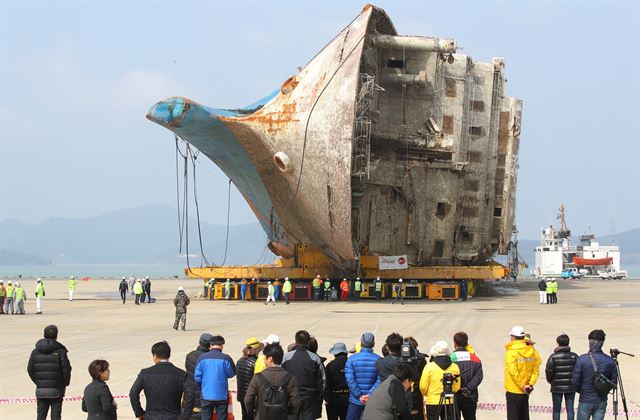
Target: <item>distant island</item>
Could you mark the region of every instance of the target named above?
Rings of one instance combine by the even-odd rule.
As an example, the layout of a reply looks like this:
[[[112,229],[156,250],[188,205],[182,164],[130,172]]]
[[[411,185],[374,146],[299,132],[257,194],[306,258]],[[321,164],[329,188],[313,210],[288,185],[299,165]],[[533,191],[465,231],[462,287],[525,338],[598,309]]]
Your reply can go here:
[[[148,264],[186,266],[186,248],[179,249],[180,240],[176,219],[176,210],[169,206],[156,205],[125,209],[86,219],[51,218],[41,223],[33,225],[12,219],[0,221],[0,266],[14,266],[65,264]],[[259,223],[230,226],[226,265],[253,264],[271,260],[273,256],[266,246],[267,238]],[[620,246],[623,264],[640,264],[640,229],[636,228],[625,232],[597,237],[601,244],[615,244]],[[210,264],[222,264],[225,252],[226,226],[201,223],[204,253]],[[198,242],[197,221],[189,219],[189,244],[188,253],[194,257],[193,261],[200,261],[200,247]],[[539,240],[521,239],[519,243],[519,252],[526,262],[533,266],[534,260],[533,248],[539,244]]]

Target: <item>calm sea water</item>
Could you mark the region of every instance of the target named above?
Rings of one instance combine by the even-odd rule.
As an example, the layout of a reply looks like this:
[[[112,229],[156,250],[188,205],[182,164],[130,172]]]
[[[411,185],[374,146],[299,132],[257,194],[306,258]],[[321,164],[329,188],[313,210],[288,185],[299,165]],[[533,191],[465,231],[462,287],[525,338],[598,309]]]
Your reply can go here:
[[[78,278],[86,277],[97,278],[110,278],[134,275],[136,277],[140,277],[149,276],[153,278],[173,278],[174,274],[184,278],[184,266],[179,266],[130,264],[114,265],[86,264],[62,264],[58,265],[38,266],[0,266],[0,278],[14,278],[21,274],[23,278],[38,277],[61,277],[74,276]]]
[[[0,266],[0,278],[14,278],[21,274],[24,278],[35,277],[66,277],[72,275],[79,278],[83,277],[100,278],[111,278],[124,276],[128,277],[132,274],[136,277],[140,277],[149,276],[155,278],[173,278],[174,274],[180,277],[184,277],[184,266],[179,266],[130,264],[116,265],[82,264],[61,264],[63,265],[40,266]],[[636,278],[640,278],[640,264],[635,264],[631,265],[622,265],[622,269],[627,270],[630,277]]]

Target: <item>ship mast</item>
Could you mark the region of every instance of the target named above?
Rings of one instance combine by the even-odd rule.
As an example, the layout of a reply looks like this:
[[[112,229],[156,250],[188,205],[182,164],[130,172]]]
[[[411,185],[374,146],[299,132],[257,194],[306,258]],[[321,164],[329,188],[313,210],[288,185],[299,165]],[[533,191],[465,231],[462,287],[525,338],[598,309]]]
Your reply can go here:
[[[558,219],[560,223],[560,227],[558,237],[562,239],[571,237],[571,231],[567,228],[566,221],[566,211],[565,207],[563,203],[561,203],[559,208],[558,210],[558,214],[556,218]]]

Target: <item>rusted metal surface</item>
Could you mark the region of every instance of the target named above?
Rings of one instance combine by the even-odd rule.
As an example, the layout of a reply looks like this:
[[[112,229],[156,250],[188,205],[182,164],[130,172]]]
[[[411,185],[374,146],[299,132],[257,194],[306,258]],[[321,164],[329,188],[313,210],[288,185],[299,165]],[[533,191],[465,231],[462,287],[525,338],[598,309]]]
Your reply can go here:
[[[384,10],[369,5],[298,73],[286,79],[275,93],[253,105],[239,110],[212,109],[178,97],[159,103],[150,110],[148,117],[171,130],[200,149],[226,172],[246,199],[267,233],[270,249],[277,254],[291,258],[297,244],[309,244],[327,256],[338,270],[353,268],[359,255],[407,255],[411,266],[429,266],[485,264],[496,251],[503,252],[514,222],[518,150],[522,101],[504,96],[504,59],[496,58],[490,63],[481,63],[456,52],[456,41],[433,37],[399,36]]]

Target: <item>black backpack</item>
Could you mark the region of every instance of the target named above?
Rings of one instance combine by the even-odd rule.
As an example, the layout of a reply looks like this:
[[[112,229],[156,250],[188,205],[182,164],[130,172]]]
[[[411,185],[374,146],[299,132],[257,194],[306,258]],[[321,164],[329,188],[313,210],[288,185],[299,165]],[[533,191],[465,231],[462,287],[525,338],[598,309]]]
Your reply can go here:
[[[261,372],[256,375],[262,383],[262,401],[258,401],[258,417],[262,420],[286,420],[288,416],[288,394],[286,387],[293,375],[288,374],[281,382],[281,384],[274,384],[268,381]]]

